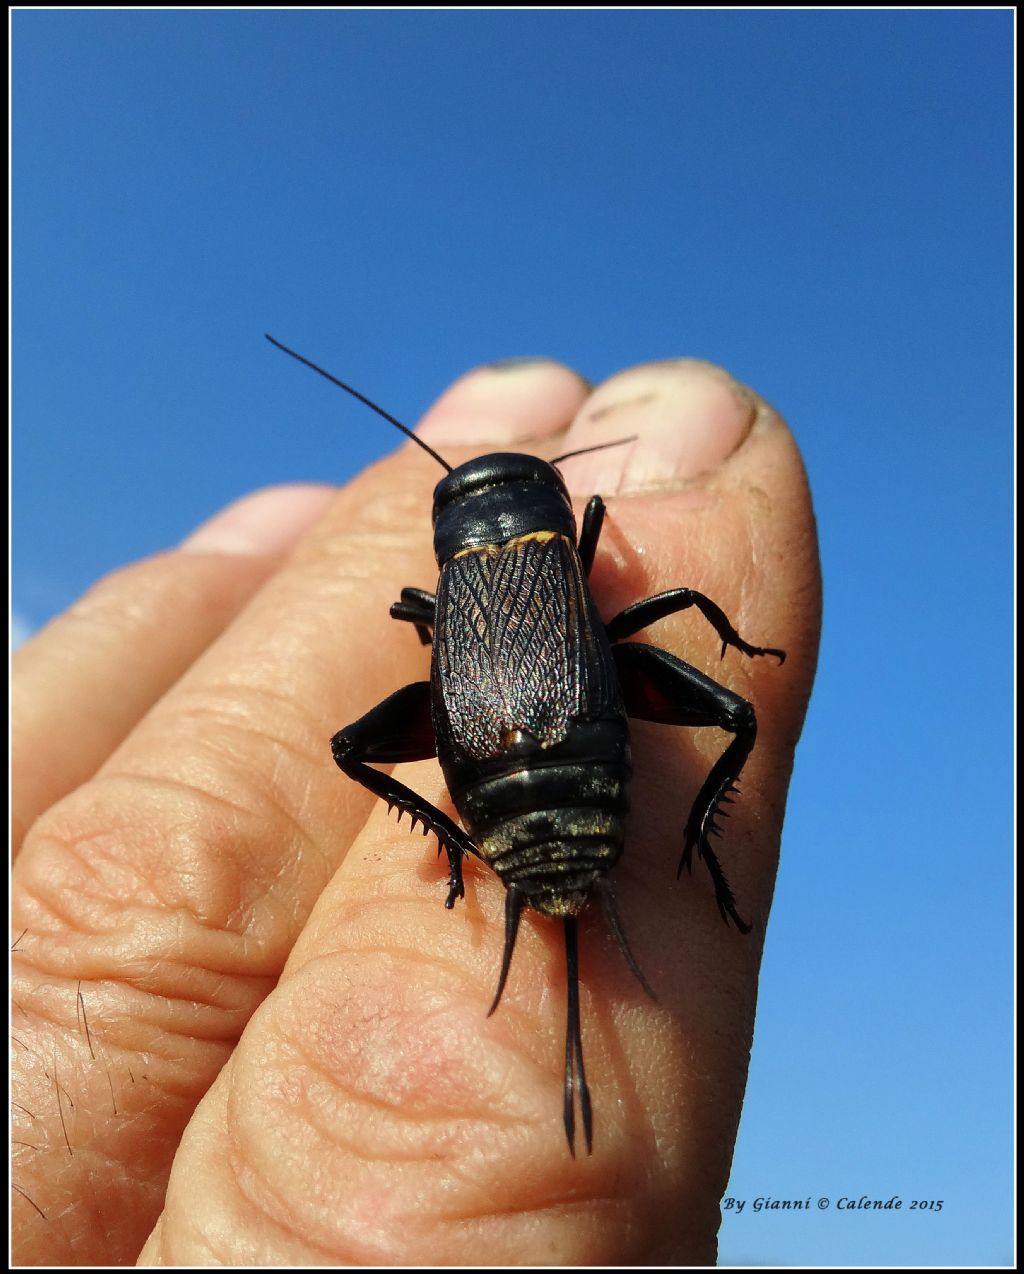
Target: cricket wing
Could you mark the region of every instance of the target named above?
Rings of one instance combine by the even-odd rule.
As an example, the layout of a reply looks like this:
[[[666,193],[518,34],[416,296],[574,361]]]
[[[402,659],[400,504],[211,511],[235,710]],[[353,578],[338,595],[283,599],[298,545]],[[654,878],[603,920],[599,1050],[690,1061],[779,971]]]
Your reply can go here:
[[[522,732],[547,747],[565,740],[574,722],[598,720],[621,711],[616,673],[604,629],[591,601],[575,545],[559,533],[542,532],[521,536],[504,544],[477,546],[455,556],[442,569],[437,596],[434,660],[435,701],[441,698],[449,737],[470,756],[481,759],[498,755]]]

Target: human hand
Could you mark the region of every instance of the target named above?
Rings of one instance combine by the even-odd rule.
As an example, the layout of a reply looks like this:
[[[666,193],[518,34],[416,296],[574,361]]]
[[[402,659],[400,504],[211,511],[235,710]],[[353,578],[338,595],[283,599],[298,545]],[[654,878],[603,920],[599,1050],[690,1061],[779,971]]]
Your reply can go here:
[[[594,1155],[569,1158],[560,1121],[565,979],[560,927],[526,911],[502,1007],[487,1019],[501,952],[503,888],[488,868],[466,861],[466,898],[447,914],[445,861],[330,763],[328,738],[400,686],[426,676],[428,652],[386,612],[404,585],[434,588],[428,501],[438,470],[410,443],[336,493],[320,487],[260,492],[212,521],[188,546],[113,574],[14,656],[14,934],[15,1262],[25,1264],[155,1264],[353,1264],[711,1263],[746,1076],[760,959],[790,768],[813,675],[820,619],[817,550],[805,479],[791,435],[770,409],[715,368],[684,361],[638,366],[589,391],[568,369],[541,360],[469,373],[428,412],[423,434],[452,464],[489,450],[523,449],[547,456],[635,434],[639,441],[565,462],[571,490],[608,497],[608,515],[590,585],[605,618],[644,596],[686,584],[714,598],[747,640],[787,651],[786,666],[720,651],[713,630],[693,611],[660,621],[650,638],[755,703],[760,730],[718,852],[753,933],[745,937],[722,924],[704,868],[674,880],[689,803],[723,745],[719,734],[635,723],[633,804],[624,856],[614,873],[625,933],[659,1001],[647,1000],[598,915],[581,930],[583,1037],[595,1115]],[[426,798],[450,810],[434,761],[395,771]]]

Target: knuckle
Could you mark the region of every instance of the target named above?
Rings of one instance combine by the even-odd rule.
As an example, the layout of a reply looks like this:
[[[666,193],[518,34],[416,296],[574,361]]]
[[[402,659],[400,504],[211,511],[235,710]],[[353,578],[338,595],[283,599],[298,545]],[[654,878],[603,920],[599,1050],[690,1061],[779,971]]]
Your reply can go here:
[[[466,1231],[479,1222],[509,1244],[539,1223],[563,1226],[562,1243],[571,1245],[569,1231],[607,1224],[617,1231],[628,1222],[629,1192],[616,1198],[613,1165],[593,1166],[584,1181],[566,1190],[563,1158],[543,1153],[559,1134],[550,1125],[548,1076],[535,1055],[536,1030],[514,1031],[499,1023],[481,1033],[481,989],[468,985],[465,970],[445,952],[426,960],[414,945],[398,945],[406,927],[418,927],[418,911],[398,907],[380,941],[361,940],[358,923],[346,929],[346,948],[305,964],[269,1001],[259,1020],[259,1037],[247,1035],[235,1059],[230,1080],[248,1099],[231,1105],[239,1117],[236,1146],[246,1169],[238,1181],[249,1208],[330,1251],[346,1253],[356,1264],[394,1262],[411,1255],[414,1242],[422,1253],[423,1217],[429,1216],[431,1248],[457,1262],[472,1257]],[[323,1165],[324,1192],[312,1195],[291,1175],[282,1175],[282,1159],[272,1148],[283,1139],[305,1160]],[[378,1197],[382,1221],[369,1232],[359,1219],[369,1197]],[[552,1043],[541,1030],[541,1052]],[[415,1238],[408,1225],[418,1217]]]
[[[207,1038],[223,1038],[235,1033],[280,967],[290,931],[289,908],[264,905],[281,878],[281,845],[296,847],[296,830],[265,798],[260,804],[180,778],[128,773],[98,777],[40,818],[31,832],[18,868],[18,925],[27,931],[17,953],[42,987],[83,979],[120,988],[132,1012],[143,1011],[169,1031],[185,1030]]]

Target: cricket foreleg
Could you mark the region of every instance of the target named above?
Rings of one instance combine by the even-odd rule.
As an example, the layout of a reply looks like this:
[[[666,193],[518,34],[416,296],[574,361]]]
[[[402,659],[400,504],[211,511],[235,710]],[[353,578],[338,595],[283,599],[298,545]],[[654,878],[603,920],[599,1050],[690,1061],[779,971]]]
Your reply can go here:
[[[430,682],[411,683],[393,694],[353,724],[338,732],[332,739],[332,750],[335,761],[346,774],[399,810],[399,815],[408,814],[414,827],[418,824],[437,837],[440,848],[446,852],[449,865],[449,893],[445,904],[449,909],[465,893],[462,875],[462,857],[478,853],[471,839],[450,818],[421,796],[391,776],[376,769],[369,763],[386,764],[426,759],[436,756],[436,746],[430,712]]]
[[[689,726],[717,726],[735,736],[713,767],[695,799],[684,833],[684,846],[678,872],[691,867],[694,847],[707,866],[714,885],[716,901],[724,919],[731,918],[743,933],[751,927],[738,915],[732,891],[708,838],[721,832],[715,818],[728,815],[720,806],[731,802],[730,792],[735,789],[743,766],[755,743],[757,728],[753,705],[667,652],[645,644],[629,643],[613,647],[627,714],[636,718],[659,723]]]
[[[434,594],[418,588],[404,588],[401,593],[401,600],[390,607],[390,615],[394,619],[413,623],[422,644],[427,645],[431,644],[435,614],[436,598]]]
[[[633,604],[622,611],[607,624],[606,629],[609,640],[614,642],[630,636],[653,623],[695,605],[714,628],[722,642],[722,656],[730,645],[747,656],[772,655],[781,663],[785,661],[785,652],[778,649],[753,646],[742,639],[720,607],[706,596],[694,590],[685,588],[671,590]]]
[[[590,575],[606,511],[606,507],[600,496],[596,495],[589,500],[584,513],[578,545],[578,551],[586,578]]]

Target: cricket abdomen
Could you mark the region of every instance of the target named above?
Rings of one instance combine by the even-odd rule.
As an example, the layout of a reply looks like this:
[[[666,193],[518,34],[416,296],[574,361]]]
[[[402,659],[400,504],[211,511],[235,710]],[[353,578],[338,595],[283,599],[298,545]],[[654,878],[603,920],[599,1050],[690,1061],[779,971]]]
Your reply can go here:
[[[576,724],[562,743],[546,748],[525,734],[511,741],[505,752],[483,767],[447,766],[452,798],[482,857],[507,886],[519,887],[528,906],[549,915],[577,914],[586,900],[596,879],[607,874],[622,853],[631,769],[628,729],[624,718]]]

